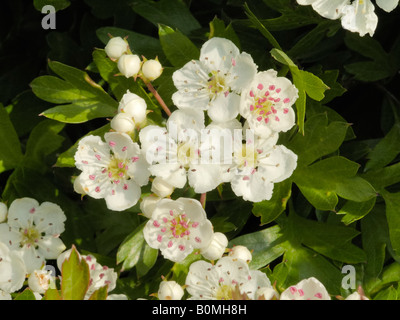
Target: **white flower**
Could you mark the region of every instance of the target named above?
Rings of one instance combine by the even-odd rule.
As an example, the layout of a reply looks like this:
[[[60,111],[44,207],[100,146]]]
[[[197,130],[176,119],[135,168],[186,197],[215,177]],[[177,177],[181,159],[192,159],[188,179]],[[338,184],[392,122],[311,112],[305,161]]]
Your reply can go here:
[[[160,200],[154,210],[151,218],[145,226],[143,232],[145,240],[149,246],[156,249],[160,249],[162,254],[165,258],[175,262],[179,262],[183,260],[195,249],[200,249],[207,246],[212,238],[213,230],[212,224],[207,218],[206,214],[200,202],[194,199],[186,198],[178,198],[177,200],[165,199]]]
[[[147,108],[147,104],[143,98],[127,90],[128,91],[124,94],[119,103],[118,110],[119,113],[125,113],[130,116],[133,120],[135,124],[139,124],[143,123],[146,118]]]
[[[135,76],[139,73],[141,66],[141,61],[139,56],[138,55],[130,54],[124,54],[118,59],[118,63],[117,65],[119,70],[121,74],[128,78]]]
[[[0,301],[4,300],[4,301],[8,300],[12,300],[12,296],[8,293],[2,290],[0,290]]]
[[[157,296],[159,300],[181,300],[184,294],[184,291],[180,285],[175,281],[162,281],[160,284]]]
[[[334,20],[340,18],[342,14],[342,10],[344,6],[350,4],[350,0],[297,0],[297,2],[301,5],[312,5],[312,8],[319,14],[323,17]]]
[[[283,292],[280,297],[280,300],[332,300],[329,294],[324,286],[320,281],[313,277],[300,281],[297,285],[291,286]]]
[[[391,12],[393,10],[398,6],[399,2],[399,0],[376,0],[376,4],[381,8],[387,12]]]
[[[378,22],[378,18],[374,11],[375,7],[370,0],[355,0],[351,5],[347,5],[342,8],[343,15],[341,21],[343,28],[348,30],[352,32],[356,32],[363,36],[368,33],[372,37],[374,33]]]
[[[187,290],[191,296],[190,300],[241,300],[243,296],[251,300],[257,299],[257,290],[264,287],[271,287],[271,283],[265,274],[257,270],[250,270],[247,263],[240,259],[234,259],[227,256],[222,258],[214,265],[203,260],[197,261],[191,264],[186,280]]]
[[[163,68],[161,64],[158,60],[151,59],[145,61],[142,66],[142,71],[143,75],[147,80],[152,81],[160,77],[163,71]]]
[[[210,244],[206,247],[201,249],[200,252],[204,258],[208,259],[209,260],[216,260],[220,259],[223,255],[225,251],[228,244],[228,240],[226,236],[223,233],[219,232],[215,232],[212,236],[212,238]]]
[[[173,192],[174,191],[174,187],[171,185],[165,180],[159,177],[155,177],[152,183],[151,190],[151,191],[161,198],[169,197]]]
[[[3,295],[4,299],[8,298],[7,293],[12,293],[22,288],[23,284],[25,280],[26,273],[26,269],[23,261],[20,256],[16,251],[10,250],[8,246],[1,242],[0,243],[0,301]]]
[[[204,113],[200,111],[192,109],[187,109],[183,110],[177,110],[172,113],[167,122],[167,129],[155,126],[148,126],[141,130],[139,136],[147,160],[150,164],[149,169],[152,175],[159,177],[166,181],[172,186],[176,188],[183,188],[187,181],[196,193],[202,193],[210,191],[217,187],[222,181],[222,169],[218,161],[209,161],[209,157],[211,153],[218,154],[218,150],[214,150],[212,136],[207,132],[202,136],[200,132],[204,127]]]
[[[234,259],[240,259],[248,263],[252,260],[252,255],[250,251],[247,247],[241,245],[237,245],[235,246],[229,250],[229,256]]]
[[[50,287],[51,283],[55,280],[55,278],[52,274],[52,270],[44,270],[40,269],[42,270],[34,270],[30,275],[28,279],[28,285],[31,290],[40,294],[44,294]]]
[[[173,79],[175,85],[178,91],[173,94],[172,98],[175,105],[180,109],[187,108],[194,108],[198,110],[208,110],[208,115],[212,120],[221,122],[234,119],[239,113],[240,95],[242,88],[251,82],[257,71],[257,67],[254,63],[252,57],[246,53],[240,53],[234,43],[226,39],[215,37],[204,43],[201,49],[199,60],[193,60],[189,62],[180,69],[174,72]]]
[[[145,157],[142,155],[138,144],[133,142],[129,136],[123,133],[112,132],[104,134],[105,142],[98,136],[89,135],[80,140],[77,151],[75,154],[75,166],[83,172],[80,175],[80,182],[85,193],[90,196],[97,199],[104,198],[106,202],[107,206],[110,210],[121,211],[129,208],[135,205],[139,199],[141,194],[141,186],[146,185],[150,175]]]
[[[119,113],[113,117],[110,123],[111,128],[117,132],[121,133],[125,133],[129,134],[133,132],[135,128],[135,124],[131,116],[126,113]]]
[[[248,138],[245,144],[235,145],[234,158],[234,166],[228,169],[231,176],[231,186],[234,193],[238,196],[242,196],[244,200],[255,202],[269,200],[272,196],[274,183],[280,182],[291,176],[297,165],[297,155],[282,145],[275,145],[277,138],[277,134],[274,135],[267,139],[262,139],[257,137],[253,140]]]
[[[369,300],[366,296],[359,293],[359,292],[356,291],[354,292],[348,296],[347,296],[345,300]]]
[[[279,294],[274,288],[270,287],[261,287],[263,288],[259,288],[256,293],[256,300],[279,300]]]
[[[123,39],[120,37],[112,37],[108,42],[105,48],[105,51],[108,56],[112,59],[116,60],[118,59],[125,53],[129,50],[129,46],[127,42]]]
[[[124,294],[111,294],[107,296],[106,300],[129,300],[127,296]]]
[[[0,203],[0,223],[4,222],[7,218],[7,211],[8,213],[7,205],[5,203],[1,202]]]
[[[97,290],[107,285],[108,292],[111,292],[116,287],[116,283],[118,276],[114,269],[106,266],[99,264],[94,256],[90,255],[82,255],[78,253],[80,259],[84,259],[88,265],[90,274],[90,280],[88,289],[84,298],[87,299]],[[60,271],[62,270],[62,265],[66,259],[68,259],[71,253],[72,248],[61,253],[57,259],[57,265]]]
[[[152,194],[150,194],[142,199],[140,206],[141,211],[144,216],[150,219],[155,208],[156,208],[157,204],[162,198]]]
[[[29,198],[21,198],[13,201],[9,207],[7,223],[0,224],[0,241],[8,245],[11,250],[18,250],[25,264],[28,273],[41,268],[46,259],[56,259],[61,252],[65,249],[65,245],[59,237],[65,228],[64,224],[66,217],[61,208],[56,204],[49,202],[44,202],[40,205],[35,199]]]
[[[273,132],[286,132],[294,126],[295,122],[295,113],[291,106],[293,105],[298,97],[298,90],[286,77],[278,77],[276,70],[270,70],[258,73],[251,84],[243,91],[241,97],[240,114],[247,119],[250,129],[253,129],[255,134],[260,136],[267,137]]]

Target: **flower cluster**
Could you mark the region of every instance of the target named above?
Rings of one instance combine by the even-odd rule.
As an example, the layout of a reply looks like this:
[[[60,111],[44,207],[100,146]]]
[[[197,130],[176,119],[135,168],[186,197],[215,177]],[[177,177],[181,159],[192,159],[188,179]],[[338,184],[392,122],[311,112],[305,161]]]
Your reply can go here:
[[[356,32],[363,36],[367,34],[373,36],[378,23],[378,18],[375,12],[375,7],[370,0],[296,0],[301,5],[312,5],[312,8],[319,14],[324,17],[332,20],[341,19],[341,23],[344,29],[346,29],[352,32]],[[398,6],[399,0],[376,0],[376,4],[382,9],[387,12],[390,12]]]
[[[35,199],[29,198],[21,198],[13,201],[8,208],[4,203],[0,203],[0,293],[6,298],[10,299],[10,294],[17,291],[22,288],[26,277],[29,277],[30,284],[35,292],[41,293],[39,289],[34,290],[38,286],[35,286],[34,278],[43,279],[44,275],[42,268],[45,266],[47,260],[56,259],[66,248],[59,235],[64,231],[65,214],[59,206],[50,202],[46,202],[39,204]]]
[[[228,254],[223,256],[214,264],[201,260],[194,262],[190,265],[184,286],[179,285],[175,280],[169,280],[164,279],[160,284],[158,292],[154,295],[160,300],[180,300],[185,296],[184,287],[188,293],[187,300],[331,300],[331,296],[321,282],[314,277],[307,278],[302,280],[296,284],[288,287],[280,292],[271,282],[265,273],[261,271],[251,269],[249,265],[252,259],[252,254],[246,247],[239,245],[229,249]],[[349,295],[345,300],[368,300],[360,287],[359,290]]]

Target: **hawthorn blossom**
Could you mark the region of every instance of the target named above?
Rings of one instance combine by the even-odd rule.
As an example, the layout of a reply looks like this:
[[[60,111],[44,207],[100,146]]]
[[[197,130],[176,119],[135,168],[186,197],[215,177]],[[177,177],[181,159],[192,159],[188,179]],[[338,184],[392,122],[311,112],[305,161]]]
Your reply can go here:
[[[231,120],[238,116],[240,100],[240,93],[247,83],[251,82],[257,71],[257,67],[250,55],[244,52],[241,53],[233,42],[225,38],[214,37],[204,43],[201,49],[199,60],[193,60],[184,65],[181,69],[175,71],[172,78],[178,91],[173,94],[172,99],[175,105],[180,109],[189,108],[193,108],[199,110],[207,110],[208,115],[212,120],[221,122]]]
[[[50,270],[44,270],[40,269],[42,270],[34,270],[30,275],[28,279],[28,285],[30,289],[34,292],[39,294],[43,294],[49,289],[51,284],[55,281],[55,277],[52,275],[52,271]]]
[[[371,0],[353,0],[355,1],[347,0],[296,0],[301,5],[312,5],[313,9],[322,16],[329,19],[341,19],[342,27],[352,32],[356,32],[363,36],[367,34],[373,36],[378,23],[378,18],[375,12],[375,7]],[[381,8],[387,12],[390,12],[397,7],[399,0],[376,0],[376,4]]]
[[[18,252],[14,250],[10,250],[8,246],[0,241],[0,300],[9,300],[9,294],[21,289],[25,280],[26,272],[25,264],[24,263]]]
[[[251,84],[243,91],[241,97],[240,114],[247,119],[250,129],[253,129],[255,134],[260,136],[267,137],[273,132],[286,132],[294,126],[295,122],[295,113],[291,106],[293,105],[298,97],[298,90],[286,77],[278,77],[276,70],[270,70],[258,73]]]
[[[150,165],[149,169],[151,174],[162,179],[174,188],[183,188],[187,181],[196,193],[202,193],[210,191],[217,187],[222,181],[222,170],[218,161],[210,161],[210,153],[218,154],[212,150],[216,147],[213,143],[211,132],[206,132],[202,135],[201,131],[204,129],[204,113],[193,109],[186,109],[184,110],[177,110],[172,113],[168,120],[166,128],[155,126],[147,126],[141,130],[139,136],[142,148]]]
[[[189,300],[256,300],[258,297],[257,291],[263,288],[272,288],[270,281],[264,272],[256,270],[250,270],[248,264],[244,261],[240,259],[234,259],[228,256],[220,258],[214,265],[203,260],[196,261],[190,265],[189,271],[186,280],[186,289],[191,296]]]
[[[129,46],[126,40],[121,38],[122,37],[114,37],[110,39],[105,47],[105,51],[108,57],[113,60],[118,60],[121,56],[129,51]]]
[[[149,177],[148,164],[145,158],[142,154],[138,144],[133,142],[127,134],[114,132],[104,134],[105,142],[98,136],[89,135],[80,140],[77,151],[75,154],[75,164],[78,169],[82,171],[79,177],[79,181],[84,191],[84,193],[96,199],[104,198],[108,209],[116,211],[122,211],[135,205],[139,199],[141,194],[141,186],[147,185]]]
[[[179,262],[185,259],[194,249],[201,249],[208,246],[213,234],[213,227],[211,223],[207,218],[205,211],[199,201],[191,198],[178,198],[177,200],[163,199],[158,202],[152,214],[151,218],[145,226],[143,232],[145,240],[149,246],[155,249],[159,249],[165,258],[175,262]]]
[[[245,144],[241,144],[236,143],[234,149],[233,165],[228,170],[231,177],[231,186],[234,193],[238,196],[242,196],[244,200],[255,202],[269,200],[272,196],[274,184],[283,181],[291,176],[297,165],[297,155],[284,146],[275,144],[278,138],[278,134],[274,133],[267,140],[256,136],[252,139],[247,139]]]
[[[86,300],[97,290],[107,285],[107,291],[110,292],[116,287],[116,283],[118,276],[114,269],[106,266],[101,265],[93,255],[82,255],[78,253],[80,259],[84,259],[88,265],[90,274],[90,279],[89,286],[85,295]],[[61,253],[57,259],[57,265],[59,270],[62,271],[62,265],[65,260],[68,259],[71,253],[72,248]]]
[[[8,209],[6,204],[2,202],[0,202],[0,223],[4,222],[6,220],[7,216]]]
[[[28,273],[41,268],[47,259],[56,259],[61,252],[65,249],[65,245],[59,237],[65,228],[64,224],[66,217],[62,209],[56,204],[49,202],[44,202],[40,205],[35,199],[29,198],[21,198],[13,201],[9,207],[7,222],[0,224],[0,242],[7,244],[10,249],[18,251],[24,262]]]
[[[301,281],[295,285],[288,288],[280,295],[280,300],[331,300],[330,296],[323,284],[317,279],[312,277]]]

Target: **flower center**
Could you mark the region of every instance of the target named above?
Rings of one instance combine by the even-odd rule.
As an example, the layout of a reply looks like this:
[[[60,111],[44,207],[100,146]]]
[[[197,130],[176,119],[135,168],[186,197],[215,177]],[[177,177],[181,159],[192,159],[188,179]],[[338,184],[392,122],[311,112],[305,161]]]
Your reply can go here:
[[[108,177],[111,179],[115,181],[119,181],[121,179],[125,179],[129,176],[127,174],[128,168],[129,168],[126,160],[121,160],[113,157],[109,164],[108,169]]]
[[[216,299],[219,300],[233,300],[232,290],[232,286],[224,284],[222,285],[220,285],[216,293]]]
[[[225,77],[221,76],[219,72],[217,71],[211,71],[213,72],[209,73],[209,78],[207,82],[207,88],[209,92],[210,98],[212,98],[219,94],[220,92],[224,92],[226,95],[229,94],[229,87],[228,89],[226,88]]]
[[[196,150],[195,145],[192,144],[188,142],[184,142],[184,143],[179,144],[177,148],[177,152],[178,162],[182,165],[183,165],[187,170],[192,162],[196,159],[198,155],[198,151]]]
[[[32,245],[36,247],[37,243],[41,236],[41,233],[34,227],[30,227],[25,229],[21,233],[22,235],[21,246],[27,245],[28,247]]]
[[[252,169],[256,167],[257,165],[257,158],[258,154],[254,149],[253,145],[246,144],[242,144],[242,149],[238,151],[240,152],[235,152],[235,160],[238,167],[242,169],[246,168],[250,168]]]

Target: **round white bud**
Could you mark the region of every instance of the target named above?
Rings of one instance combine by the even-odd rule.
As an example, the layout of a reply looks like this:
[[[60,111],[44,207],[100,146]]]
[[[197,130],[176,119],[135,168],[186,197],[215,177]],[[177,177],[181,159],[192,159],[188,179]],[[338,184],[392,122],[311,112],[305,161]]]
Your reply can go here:
[[[133,121],[131,116],[125,113],[119,113],[115,116],[114,116],[110,123],[112,129],[118,132],[123,133],[130,133],[134,131],[135,125],[134,121]]]
[[[137,75],[140,70],[141,66],[141,61],[139,56],[138,55],[128,54],[124,54],[119,58],[118,63],[118,68],[121,74],[125,76],[127,78],[133,77],[133,76]]]
[[[252,260],[252,255],[249,249],[248,250],[245,246],[239,245],[237,245],[230,249],[229,256],[233,258],[234,259],[239,259],[243,260],[248,263]]]
[[[28,285],[31,290],[38,293],[43,294],[49,289],[51,283],[54,279],[55,278],[51,275],[51,271],[47,270],[35,270],[35,271],[31,273],[28,279]]]
[[[145,100],[141,97],[133,93],[128,90],[123,96],[119,103],[118,110],[121,113],[125,113],[129,115],[133,118],[135,123],[139,124],[143,122],[146,118],[147,105]]]
[[[173,281],[162,281],[160,284],[158,292],[158,299],[161,300],[181,300],[184,294],[184,290],[182,288],[177,282]]]
[[[206,248],[202,248],[200,252],[203,256],[205,258],[211,260],[216,260],[220,259],[223,255],[228,244],[228,240],[225,234],[219,232],[215,232],[212,238],[210,243]]]
[[[163,68],[161,64],[158,60],[148,60],[144,62],[142,68],[142,72],[145,78],[151,81],[155,80],[156,79],[161,76],[162,72],[163,72]]]
[[[163,179],[159,177],[155,177],[152,183],[151,191],[161,198],[164,198],[169,196],[173,193],[174,189],[175,188],[168,183],[168,182]]]
[[[150,195],[143,198],[140,204],[140,208],[143,215],[150,219],[151,219],[152,215],[153,212],[157,205],[157,204],[162,198],[159,197],[154,195]]]
[[[105,48],[105,51],[108,57],[112,59],[118,59],[124,54],[128,51],[129,47],[128,43],[123,39],[120,37],[112,37],[108,42]]]
[[[0,202],[0,223],[1,223],[5,221],[7,217],[8,209],[5,203]]]

